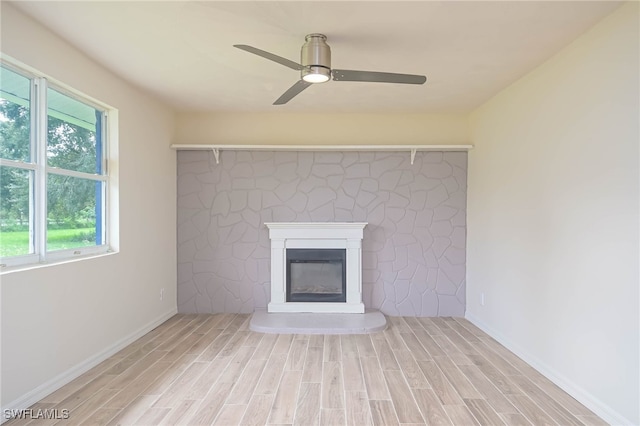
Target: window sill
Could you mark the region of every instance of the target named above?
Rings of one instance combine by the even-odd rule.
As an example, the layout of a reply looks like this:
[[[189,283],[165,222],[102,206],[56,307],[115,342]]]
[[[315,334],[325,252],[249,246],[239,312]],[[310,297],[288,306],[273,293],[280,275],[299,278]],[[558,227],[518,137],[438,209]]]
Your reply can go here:
[[[0,276],[5,275],[54,266],[82,261],[114,255],[119,252],[110,249],[103,252],[86,254],[70,258],[57,259],[53,259],[45,262],[24,264],[21,265],[7,266],[0,269]]]

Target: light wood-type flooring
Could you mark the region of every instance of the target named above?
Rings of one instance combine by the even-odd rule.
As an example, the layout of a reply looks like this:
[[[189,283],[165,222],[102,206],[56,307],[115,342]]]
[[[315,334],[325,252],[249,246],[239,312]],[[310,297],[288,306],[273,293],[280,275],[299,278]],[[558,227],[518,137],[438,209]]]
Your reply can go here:
[[[361,335],[292,335],[262,334],[248,330],[249,315],[217,314],[212,315],[177,315],[105,361],[33,406],[34,416],[41,409],[69,410],[69,420],[12,420],[5,425],[29,424],[40,425],[56,424],[234,425],[298,424],[303,425],[422,425],[602,425],[603,421],[524,362],[465,319],[388,317],[389,327],[383,332]]]

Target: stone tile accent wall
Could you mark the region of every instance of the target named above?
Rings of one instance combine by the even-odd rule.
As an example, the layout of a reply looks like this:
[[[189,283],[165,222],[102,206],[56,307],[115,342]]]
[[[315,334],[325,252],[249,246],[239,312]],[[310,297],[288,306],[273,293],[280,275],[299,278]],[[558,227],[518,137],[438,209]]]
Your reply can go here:
[[[266,308],[270,294],[270,243],[265,222],[304,222],[349,221],[368,222],[363,238],[363,295],[365,306],[393,316],[463,316],[465,309],[466,212],[467,152],[417,152],[413,166],[408,152],[300,152],[222,151],[218,165],[210,151],[179,151],[178,158],[178,311],[184,313],[202,313],[225,312],[250,313],[256,308]]]

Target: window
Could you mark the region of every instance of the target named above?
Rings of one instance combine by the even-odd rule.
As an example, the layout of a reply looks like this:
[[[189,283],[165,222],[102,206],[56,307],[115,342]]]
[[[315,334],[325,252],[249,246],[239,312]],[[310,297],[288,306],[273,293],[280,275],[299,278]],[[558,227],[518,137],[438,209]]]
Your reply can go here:
[[[0,68],[0,264],[7,266],[51,261],[107,251],[107,199],[109,179],[106,161],[108,109],[37,74],[24,71],[3,62]]]

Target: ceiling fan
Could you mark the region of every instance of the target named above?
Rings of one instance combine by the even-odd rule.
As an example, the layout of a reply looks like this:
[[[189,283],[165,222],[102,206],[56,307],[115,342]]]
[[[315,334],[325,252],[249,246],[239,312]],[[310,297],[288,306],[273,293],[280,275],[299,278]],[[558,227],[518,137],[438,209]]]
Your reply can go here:
[[[366,71],[331,69],[331,51],[329,46],[326,42],[327,37],[322,34],[314,33],[306,36],[304,44],[301,49],[301,57],[300,64],[263,50],[247,45],[233,45],[237,48],[262,57],[301,72],[301,78],[274,102],[274,106],[285,104],[312,84],[326,82],[332,77],[334,81],[353,81],[410,84],[422,84],[426,83],[426,77],[420,75]]]

